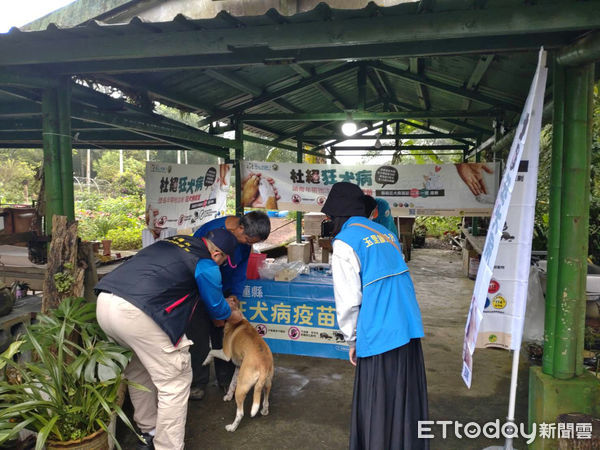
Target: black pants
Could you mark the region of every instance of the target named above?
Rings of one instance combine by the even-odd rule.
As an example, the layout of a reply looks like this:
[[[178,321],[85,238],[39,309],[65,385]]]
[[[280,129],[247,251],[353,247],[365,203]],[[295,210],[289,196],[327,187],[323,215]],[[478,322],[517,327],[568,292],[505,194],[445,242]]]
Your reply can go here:
[[[211,348],[218,349],[223,347],[223,327],[215,327],[204,307],[200,302],[195,311],[186,334],[195,344],[190,347],[191,361],[193,374],[192,387],[208,384],[210,372],[210,365],[202,366]],[[222,387],[228,387],[230,383],[235,367],[233,363],[224,361],[220,359],[215,359],[215,371],[218,384]]]
[[[428,407],[426,377],[420,339],[413,339],[405,345],[381,354],[358,359],[355,377],[351,424],[350,450],[424,450],[429,449],[429,440],[418,438],[418,420],[428,420]]]

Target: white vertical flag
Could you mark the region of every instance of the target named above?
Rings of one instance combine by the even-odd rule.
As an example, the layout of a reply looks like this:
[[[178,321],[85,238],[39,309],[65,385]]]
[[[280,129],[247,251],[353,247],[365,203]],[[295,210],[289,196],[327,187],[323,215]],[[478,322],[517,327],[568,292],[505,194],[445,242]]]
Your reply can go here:
[[[463,363],[462,378],[470,388],[472,377],[472,356],[476,346],[481,322],[486,310],[487,303],[496,301],[496,309],[492,303],[492,311],[507,308],[507,296],[512,304],[501,325],[492,325],[499,330],[509,331],[510,337],[507,344],[511,349],[520,347],[525,310],[530,259],[536,189],[538,154],[545,87],[547,75],[546,60],[546,53],[543,49],[539,51],[538,64],[507,160],[507,164],[493,210],[477,276],[465,329],[465,337],[463,347]],[[528,173],[535,175],[528,177],[526,188],[526,176],[520,170],[522,159],[527,162]],[[493,274],[503,278],[499,287],[491,281]],[[499,292],[501,287],[506,296],[490,294],[490,290]],[[494,271],[495,267],[505,266],[501,276],[499,269]],[[503,243],[501,253],[499,249],[501,240]],[[516,182],[522,175],[524,180]],[[493,332],[486,334],[488,339]],[[487,320],[483,326],[489,326]],[[488,308],[488,314],[492,314]]]

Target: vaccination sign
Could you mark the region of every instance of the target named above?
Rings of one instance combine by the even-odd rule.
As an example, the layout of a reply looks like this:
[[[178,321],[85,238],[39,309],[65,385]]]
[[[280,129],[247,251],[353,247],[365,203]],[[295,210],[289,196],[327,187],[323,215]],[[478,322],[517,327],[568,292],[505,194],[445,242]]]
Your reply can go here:
[[[338,165],[255,162],[249,161],[242,164],[242,203],[246,207],[314,212],[320,211],[333,184],[343,181],[355,183],[368,195],[386,199],[390,205],[394,216],[436,215],[487,216],[491,214],[497,191],[500,167],[497,163],[477,163],[369,166],[365,165]]]
[[[227,193],[230,185],[231,164],[199,165],[182,165],[165,163],[147,162],[146,167],[146,224],[156,237],[160,234],[160,230],[165,228],[190,229],[225,214]]]
[[[347,359],[349,349],[338,329],[332,281],[316,280],[303,282],[301,276],[291,282],[278,282],[270,280],[247,280],[241,301],[241,309],[244,315],[263,337],[273,353],[279,353],[332,358]]]
[[[504,341],[498,345],[516,349],[520,347],[526,302],[536,190],[537,168],[540,135],[547,70],[545,51],[540,51],[537,69],[513,140],[491,219],[476,279],[467,320],[463,345],[463,359],[462,378],[470,389],[472,378],[473,353],[478,342],[478,335],[484,314],[488,316],[481,331],[486,331],[482,339]],[[494,313],[505,309],[508,314]]]

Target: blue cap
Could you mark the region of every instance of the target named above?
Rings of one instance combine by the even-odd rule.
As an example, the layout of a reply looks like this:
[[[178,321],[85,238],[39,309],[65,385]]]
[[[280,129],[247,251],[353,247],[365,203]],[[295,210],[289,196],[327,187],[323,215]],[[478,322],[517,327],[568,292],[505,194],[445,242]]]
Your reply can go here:
[[[234,235],[229,231],[223,228],[218,228],[209,231],[206,235],[205,238],[209,240],[216,246],[225,254],[229,256],[233,256],[235,249],[238,244],[238,242]]]

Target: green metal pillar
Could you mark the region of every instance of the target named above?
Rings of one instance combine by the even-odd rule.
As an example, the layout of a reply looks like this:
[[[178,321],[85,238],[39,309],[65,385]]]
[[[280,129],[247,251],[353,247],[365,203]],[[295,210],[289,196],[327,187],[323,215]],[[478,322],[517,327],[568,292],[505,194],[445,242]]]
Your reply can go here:
[[[57,92],[58,119],[59,131],[59,144],[60,166],[62,196],[63,214],[70,220],[74,220],[74,192],[73,177],[72,154],[71,123],[71,86],[70,79],[66,77],[60,80]]]
[[[43,90],[42,101],[42,123],[43,139],[44,161],[44,172],[45,214],[45,219],[44,230],[46,234],[51,234],[52,228],[52,217],[55,215],[63,215],[61,173],[59,139],[59,122],[58,117],[57,94],[56,89],[48,88]]]
[[[296,223],[296,242],[299,243],[302,241],[302,223],[303,213],[297,210]],[[299,134],[297,138],[297,162],[302,164],[303,160],[303,139],[302,134]]]
[[[589,211],[589,179],[590,175],[593,79],[593,64],[576,67],[554,67],[554,106],[553,145],[550,194],[550,225],[544,356],[543,367],[534,366],[530,367],[529,386],[529,421],[530,431],[534,423],[555,423],[561,413],[577,412],[594,416],[600,415],[600,380],[583,368],[583,353],[585,321],[585,281],[587,273],[587,254]],[[538,437],[529,448],[536,450],[557,448],[557,441],[553,439],[543,439]]]
[[[593,65],[565,69],[565,88],[564,111],[565,116],[562,182],[559,267],[557,293],[554,358],[554,377],[561,379],[568,379],[583,373],[583,360],[581,356],[583,347],[583,330],[585,326],[585,306],[586,298],[582,280],[587,271],[587,266],[589,207],[589,191],[585,191],[590,179],[589,154],[590,150],[588,129],[591,125],[592,112],[588,110],[590,102],[588,97],[593,94],[589,71],[593,71]]]
[[[562,172],[563,160],[563,136],[564,130],[565,70],[564,66],[555,63],[553,73],[553,96],[554,102],[553,123],[553,133],[550,186],[549,191],[549,222],[547,276],[545,319],[544,348],[542,369],[544,374],[554,375],[554,355],[557,301],[558,264],[559,260],[561,211]]]
[[[235,194],[235,199],[236,215],[241,216],[244,214],[244,207],[242,204],[242,197],[241,199],[242,188],[241,165],[243,161],[243,122],[236,117],[235,124],[235,139],[238,144],[235,150],[235,175],[236,179]]]

